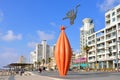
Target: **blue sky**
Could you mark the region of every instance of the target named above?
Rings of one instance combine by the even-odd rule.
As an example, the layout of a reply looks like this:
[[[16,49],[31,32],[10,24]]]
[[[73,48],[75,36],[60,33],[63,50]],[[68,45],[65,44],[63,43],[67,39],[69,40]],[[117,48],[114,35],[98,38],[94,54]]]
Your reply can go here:
[[[82,25],[82,20],[87,17],[90,18],[92,18],[94,21],[95,27],[95,31],[97,31],[103,28],[104,28],[104,15],[106,10],[115,6],[119,4],[120,2],[120,0],[74,0],[0,0],[0,67],[12,62],[16,62],[18,60],[19,56],[24,55],[28,60],[29,58],[30,52],[34,50],[35,46],[36,43],[40,43],[42,41],[40,40],[46,39],[48,44],[52,46],[54,44],[55,44],[60,33],[60,25],[69,26],[71,27],[65,30],[68,37],[71,44],[71,46],[76,52],[76,50],[79,51],[80,47],[80,28]],[[66,16],[67,11],[68,11],[75,8],[74,7],[78,4],[80,4],[80,8],[79,6],[78,11],[77,17],[75,20],[75,21],[74,25],[70,26],[69,22],[69,20],[62,20],[62,18]]]

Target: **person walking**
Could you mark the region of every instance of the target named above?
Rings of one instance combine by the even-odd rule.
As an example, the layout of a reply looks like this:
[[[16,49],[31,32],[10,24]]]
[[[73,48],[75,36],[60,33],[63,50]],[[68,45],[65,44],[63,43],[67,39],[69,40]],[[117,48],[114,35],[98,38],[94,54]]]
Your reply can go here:
[[[42,71],[42,69],[40,67],[39,70],[40,74]]]

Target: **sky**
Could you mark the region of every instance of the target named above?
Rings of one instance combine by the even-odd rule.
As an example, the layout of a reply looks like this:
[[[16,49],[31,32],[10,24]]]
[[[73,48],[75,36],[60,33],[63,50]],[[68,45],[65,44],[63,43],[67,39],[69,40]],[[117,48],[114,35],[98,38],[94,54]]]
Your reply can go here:
[[[97,31],[105,27],[105,19],[104,17],[106,10],[110,9],[120,4],[120,0],[0,0],[0,67],[1,67],[13,62],[17,62],[19,57],[22,55],[25,56],[28,61],[29,61],[30,53],[32,51],[35,49],[35,44],[37,43],[41,43],[42,40],[47,40],[47,43],[51,46],[55,44],[56,43],[60,33],[60,26],[63,25],[66,27],[70,27],[65,30],[65,31],[68,38],[70,42],[71,46],[74,51],[79,51],[80,49],[80,29],[82,25],[82,20],[85,18],[89,18],[93,19],[95,31]],[[78,8],[78,12],[77,16],[73,25],[70,25],[70,23],[69,19],[63,20],[61,19],[64,17],[65,17],[67,12],[72,9],[75,9],[76,5],[77,5],[80,4],[80,7]]]

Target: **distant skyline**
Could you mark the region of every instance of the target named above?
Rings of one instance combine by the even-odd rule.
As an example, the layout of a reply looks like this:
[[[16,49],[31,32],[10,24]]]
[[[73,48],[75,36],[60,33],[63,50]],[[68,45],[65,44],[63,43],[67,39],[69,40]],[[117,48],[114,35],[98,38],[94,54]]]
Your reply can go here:
[[[17,62],[19,57],[22,55],[26,57],[29,62],[29,60],[30,52],[34,50],[35,48],[35,44],[37,43],[41,43],[42,40],[47,40],[47,43],[52,46],[53,45],[55,44],[59,35],[60,31],[60,26],[62,25],[66,26],[70,26],[68,29],[65,30],[66,33],[69,39],[71,46],[75,52],[80,50],[80,29],[82,25],[82,20],[85,18],[92,18],[95,26],[95,31],[97,31],[105,27],[105,18],[104,20],[105,11],[114,7],[120,4],[120,0],[91,0],[93,1],[87,0],[68,0],[70,1],[64,0],[0,0],[0,67],[4,66],[12,62]],[[67,20],[62,20],[63,17],[65,17],[67,12],[75,7],[78,4],[80,4],[80,6],[78,9],[78,13],[74,23],[71,27],[67,18]]]

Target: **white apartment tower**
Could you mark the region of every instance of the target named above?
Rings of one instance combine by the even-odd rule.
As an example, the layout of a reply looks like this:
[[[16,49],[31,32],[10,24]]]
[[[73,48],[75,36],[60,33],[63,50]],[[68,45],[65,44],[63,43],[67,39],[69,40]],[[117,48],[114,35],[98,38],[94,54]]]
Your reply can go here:
[[[87,39],[88,35],[94,33],[94,27],[93,20],[89,18],[86,18],[82,21],[83,25],[80,29],[80,53],[84,54],[84,48],[87,44]]]
[[[33,63],[38,61],[37,58],[36,51],[32,51],[31,53],[30,51],[30,62]]]
[[[54,45],[50,47],[50,55],[48,56],[53,57],[54,57],[54,52],[55,54],[54,50],[55,52],[55,45],[56,47],[55,43]]]
[[[119,58],[118,63],[120,67],[120,54],[119,56],[120,50],[120,42],[119,44],[120,40],[120,5],[117,6],[110,10],[105,13],[105,28],[102,29],[94,33],[89,35],[88,38],[88,45],[91,49],[89,51],[88,58],[89,56],[88,61],[89,63],[91,68],[95,68],[95,66],[100,69],[101,68],[116,68],[117,66],[117,58],[118,60]]]
[[[35,49],[32,53],[31,51],[30,58],[32,63],[39,61],[43,62],[42,61],[43,58],[45,60],[45,64],[49,63],[48,62],[48,58],[50,57],[50,51],[51,53],[50,48],[51,47],[47,44],[46,40],[44,40],[39,44],[37,44]]]

